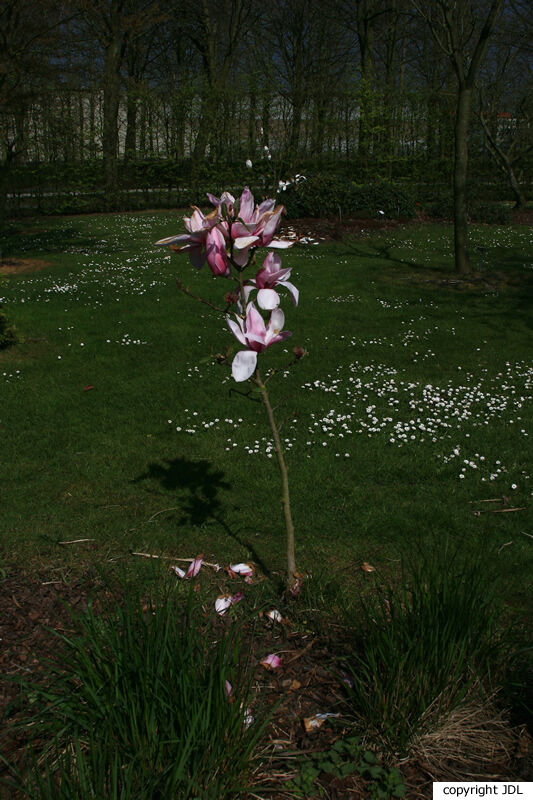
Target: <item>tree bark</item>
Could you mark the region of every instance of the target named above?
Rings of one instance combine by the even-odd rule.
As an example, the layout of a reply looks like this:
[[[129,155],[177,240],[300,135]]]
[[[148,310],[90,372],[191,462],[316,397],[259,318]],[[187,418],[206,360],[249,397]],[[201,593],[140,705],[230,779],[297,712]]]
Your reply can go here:
[[[468,227],[467,194],[468,148],[468,132],[471,107],[472,92],[470,88],[460,87],[456,111],[455,130],[454,179],[454,225],[455,247],[455,269],[460,275],[470,272],[470,261],[468,251]]]
[[[134,160],[136,155],[137,123],[138,104],[136,87],[131,83],[128,89],[126,115],[126,130],[124,150],[124,161]]]
[[[120,38],[115,34],[106,46],[104,71],[103,128],[102,142],[104,175],[105,203],[106,211],[112,211],[117,207],[118,201],[118,117],[120,97],[120,71],[122,56]]]

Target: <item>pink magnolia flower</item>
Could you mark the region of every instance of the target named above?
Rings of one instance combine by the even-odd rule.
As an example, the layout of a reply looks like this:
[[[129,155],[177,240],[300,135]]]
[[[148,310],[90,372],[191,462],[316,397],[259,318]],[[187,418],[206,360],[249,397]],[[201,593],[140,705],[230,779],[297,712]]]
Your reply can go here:
[[[221,214],[221,208],[224,204],[226,207],[227,213],[232,216],[234,212],[235,199],[228,191],[224,191],[219,199],[214,195],[210,193],[207,193],[207,196],[210,201],[216,208],[218,213]]]
[[[247,349],[238,352],[232,362],[232,374],[236,382],[241,382],[250,378],[256,369],[257,361],[257,354],[263,351],[272,344],[284,340],[293,334],[288,331],[282,331],[285,318],[282,310],[277,308],[272,311],[268,325],[265,325],[263,318],[252,303],[248,303],[245,320],[237,316],[237,323],[226,316],[227,325],[240,343],[246,345]]]
[[[250,247],[267,246],[281,248],[286,248],[292,246],[293,242],[272,239],[280,223],[283,206],[275,207],[275,200],[269,198],[256,206],[253,195],[249,188],[245,187],[240,198],[238,218],[231,226],[231,236],[233,240],[233,257],[238,266],[244,266],[248,259],[248,252]]]
[[[257,302],[259,307],[265,310],[270,310],[276,308],[280,302],[280,297],[273,287],[281,285],[287,288],[291,296],[294,305],[298,305],[299,293],[298,289],[288,280],[291,273],[291,268],[281,268],[281,258],[278,253],[269,252],[264,261],[262,268],[258,270],[255,280],[249,282],[258,288]]]
[[[228,276],[232,274],[226,249],[226,241],[223,234],[219,228],[215,226],[207,233],[206,240],[206,258],[209,266],[212,272],[215,276]]]
[[[202,267],[206,259],[205,248],[206,239],[208,234],[214,227],[220,223],[220,217],[216,210],[205,216],[199,208],[193,206],[193,214],[189,217],[184,217],[184,223],[188,233],[169,237],[157,241],[155,245],[168,245],[181,252],[189,252],[189,256],[192,264],[198,269]]]

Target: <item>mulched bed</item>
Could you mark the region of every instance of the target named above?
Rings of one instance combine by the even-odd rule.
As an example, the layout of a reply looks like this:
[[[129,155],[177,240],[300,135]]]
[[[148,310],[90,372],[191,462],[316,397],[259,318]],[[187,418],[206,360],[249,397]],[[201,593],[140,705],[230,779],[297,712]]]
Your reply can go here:
[[[257,677],[258,696],[269,706],[278,704],[268,730],[269,741],[265,751],[270,758],[259,777],[277,776],[268,797],[281,798],[290,796],[283,789],[283,784],[291,775],[291,763],[281,757],[281,752],[296,751],[300,754],[328,751],[336,739],[349,731],[329,721],[311,732],[305,731],[304,720],[318,713],[337,711],[342,697],[342,685],[328,667],[339,647],[338,633],[331,629],[322,635],[292,631],[290,626],[262,622],[259,626],[252,643],[256,650],[252,657],[258,661],[268,653],[275,652],[281,656],[283,665],[281,669],[269,672],[258,666]],[[46,660],[57,655],[59,642],[50,629],[65,633],[72,632],[73,626],[67,605],[76,611],[86,609],[90,597],[96,610],[110,600],[111,591],[93,578],[72,579],[69,584],[60,579],[52,580],[49,573],[41,579],[20,573],[11,575],[0,581],[0,672],[7,680],[0,681],[0,720],[18,694],[17,679],[46,680]],[[431,777],[423,763],[414,761],[400,765],[408,788],[406,797],[414,799],[432,797]],[[358,775],[341,780],[325,774],[320,781],[331,800],[368,797],[364,782]],[[531,738],[524,733],[517,740],[517,751],[514,765],[506,764],[500,778],[509,779],[527,775],[526,763],[531,756]],[[25,743],[23,738],[12,735],[5,724],[0,737],[0,748],[5,758],[17,764],[22,754]],[[24,717],[24,709],[16,709],[16,717]]]

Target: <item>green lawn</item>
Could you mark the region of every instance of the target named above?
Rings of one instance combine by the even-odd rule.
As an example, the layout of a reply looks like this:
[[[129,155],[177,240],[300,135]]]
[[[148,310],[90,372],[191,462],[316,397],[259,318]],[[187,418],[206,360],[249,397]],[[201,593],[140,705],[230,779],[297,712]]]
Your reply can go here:
[[[484,552],[501,577],[501,594],[512,611],[525,611],[533,550],[531,518],[533,411],[533,382],[531,288],[533,253],[531,230],[525,227],[472,227],[473,262],[490,281],[455,285],[451,265],[452,240],[450,227],[427,225],[370,234],[339,243],[298,244],[283,259],[300,291],[299,308],[285,301],[286,326],[294,336],[262,357],[263,369],[281,369],[268,385],[287,450],[299,566],[302,570],[331,569],[345,582],[368,560],[383,574],[447,538],[465,554]],[[2,445],[0,532],[6,570],[21,565],[76,568],[126,557],[131,550],[186,557],[203,552],[208,559],[224,562],[253,559],[267,571],[283,571],[284,534],[278,475],[263,407],[232,381],[228,367],[205,358],[234,344],[223,320],[176,290],[176,274],[195,292],[217,302],[227,290],[226,282],[191,268],[187,258],[153,247],[153,241],[181,230],[180,215],[168,212],[35,220],[9,235],[4,251],[6,257],[46,259],[51,265],[37,272],[8,277],[0,287],[0,300],[24,341],[0,354],[0,430]],[[294,344],[305,347],[310,356],[286,371]],[[95,541],[66,547],[58,542],[84,538]]]

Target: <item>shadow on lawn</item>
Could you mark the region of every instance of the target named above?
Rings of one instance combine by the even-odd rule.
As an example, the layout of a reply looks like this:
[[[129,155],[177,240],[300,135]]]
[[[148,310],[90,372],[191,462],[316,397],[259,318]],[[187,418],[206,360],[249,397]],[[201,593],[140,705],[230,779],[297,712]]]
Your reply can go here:
[[[344,248],[343,255],[355,256],[360,259],[376,259],[396,271],[399,268],[407,268],[413,276],[423,279],[430,291],[437,289],[459,289],[465,293],[472,292],[477,296],[489,292],[504,294],[513,309],[513,315],[521,315],[530,324],[533,301],[533,276],[528,266],[527,256],[518,248],[492,248],[471,244],[470,255],[473,271],[465,275],[458,275],[454,269],[453,256],[442,256],[438,266],[431,266],[415,259],[399,257],[393,250],[398,247],[397,243],[373,242],[361,244],[356,241],[343,242]],[[395,273],[386,271],[381,277],[387,278]],[[422,284],[417,284],[417,290],[422,288]]]
[[[40,257],[55,253],[62,253],[93,248],[95,244],[94,240],[77,225],[73,223],[67,223],[63,225],[51,228],[45,228],[47,222],[43,222],[43,227],[33,224],[20,222],[12,225],[6,230],[2,248],[2,256],[24,256],[29,252],[39,249]]]
[[[242,537],[241,532],[231,528],[225,520],[222,504],[218,492],[231,489],[231,484],[226,481],[222,471],[214,468],[208,461],[196,461],[183,458],[167,459],[162,463],[150,463],[146,472],[134,479],[133,483],[144,481],[156,481],[167,491],[176,493],[179,497],[179,509],[182,513],[179,523],[201,526],[212,520],[219,524],[229,536],[242,547],[246,547],[265,575],[270,576],[268,568],[255,549],[252,542]]]

